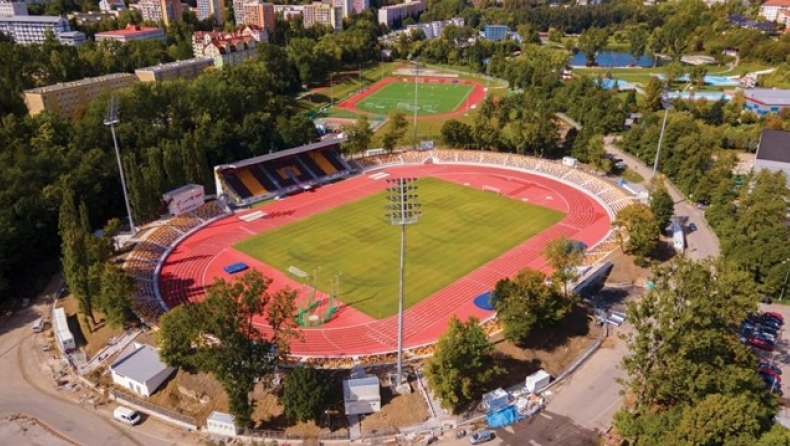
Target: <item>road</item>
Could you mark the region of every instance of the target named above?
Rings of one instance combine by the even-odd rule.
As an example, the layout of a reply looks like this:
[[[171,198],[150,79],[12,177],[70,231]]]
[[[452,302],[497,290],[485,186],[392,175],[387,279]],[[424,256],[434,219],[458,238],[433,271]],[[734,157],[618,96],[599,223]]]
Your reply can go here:
[[[687,246],[686,257],[695,260],[719,256],[719,240],[704,218],[704,211],[698,209],[694,203],[689,203],[683,195],[671,183],[667,182],[667,188],[675,203],[675,216],[685,222],[687,228],[689,223],[694,222],[699,230],[692,232],[687,231],[686,238]],[[635,171],[645,178],[645,185],[649,184],[652,177],[652,166],[648,166],[639,160],[615,146],[617,136],[608,135],[604,139],[606,151],[623,160],[629,168]]]
[[[3,315],[0,319],[0,412],[0,419],[19,414],[36,418],[53,430],[75,443],[83,445],[142,446],[158,446],[195,444],[196,438],[185,433],[177,432],[171,428],[149,418],[136,427],[128,427],[115,422],[112,417],[113,404],[95,409],[80,406],[76,400],[77,396],[66,390],[56,390],[49,370],[44,370],[38,360],[44,355],[39,346],[41,341],[36,338],[44,334],[32,334],[31,324],[38,316],[37,311],[46,313],[48,305],[41,303],[37,308],[31,307],[11,316]]]

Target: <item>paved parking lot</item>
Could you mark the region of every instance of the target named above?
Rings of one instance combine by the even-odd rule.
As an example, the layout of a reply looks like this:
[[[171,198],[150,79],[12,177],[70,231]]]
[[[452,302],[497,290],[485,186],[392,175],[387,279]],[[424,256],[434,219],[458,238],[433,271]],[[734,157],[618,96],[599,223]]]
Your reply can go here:
[[[777,340],[776,347],[773,353],[768,353],[761,355],[765,360],[770,361],[773,359],[773,363],[782,369],[783,375],[782,390],[784,394],[783,398],[786,403],[790,403],[790,330],[788,330],[790,322],[790,306],[776,304],[768,305],[760,304],[760,311],[771,311],[779,313],[784,317],[786,324],[780,332]],[[789,304],[790,300],[786,300]]]
[[[594,431],[583,428],[574,423],[571,419],[547,410],[545,410],[526,420],[504,428],[494,430],[495,438],[491,441],[484,443],[485,446],[545,446],[554,445],[595,446],[599,445],[598,436]],[[469,435],[459,439],[443,439],[440,444],[448,446],[469,446]]]

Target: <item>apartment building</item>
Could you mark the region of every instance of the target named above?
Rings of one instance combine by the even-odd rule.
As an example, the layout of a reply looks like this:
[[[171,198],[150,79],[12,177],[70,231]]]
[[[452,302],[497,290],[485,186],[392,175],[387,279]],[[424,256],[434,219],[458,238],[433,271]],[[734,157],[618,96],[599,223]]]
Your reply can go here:
[[[773,22],[777,21],[780,12],[784,12],[790,9],[790,0],[768,0],[760,6],[759,11],[760,15],[769,21]]]
[[[354,13],[358,14],[365,10],[370,9],[370,0],[352,0],[353,8]]]
[[[488,25],[488,24],[484,26],[482,33],[483,38],[490,41],[500,41],[506,39],[509,31],[509,27],[505,25]]]
[[[381,7],[378,11],[378,22],[389,27],[396,25],[400,26],[402,20],[408,17],[417,18],[425,9],[425,3],[421,0],[407,0],[402,4]]]
[[[92,100],[106,93],[130,86],[138,80],[134,75],[127,73],[117,73],[108,75],[46,86],[24,91],[25,101],[31,116],[46,111],[50,112],[64,119],[71,119],[77,110],[86,108]]]
[[[330,26],[336,31],[342,29],[342,8],[333,5],[316,2],[313,2],[312,4],[304,6],[303,13],[303,24],[305,28],[311,27],[317,24],[321,24]]]
[[[165,33],[160,27],[146,27],[138,25],[129,25],[124,29],[95,33],[95,40],[98,41],[113,40],[124,43],[141,40],[154,40],[165,41],[166,37]]]
[[[135,70],[135,74],[141,82],[160,82],[168,80],[183,79],[193,79],[200,75],[209,67],[213,66],[213,59],[207,58],[195,58],[148,67]]]
[[[14,2],[2,0],[0,3],[0,16],[24,16],[28,15],[27,7],[24,2]]]
[[[225,0],[197,0],[197,6],[196,15],[199,20],[204,20],[208,18],[213,18],[216,24],[223,24],[225,21]]]
[[[47,31],[51,31],[61,42],[66,44],[77,45],[85,40],[85,35],[77,31],[72,32],[69,22],[65,18],[57,16],[35,16],[20,15],[16,16],[0,16],[0,32],[8,36],[15,42],[21,44],[26,44],[43,43],[45,39]]]
[[[246,23],[244,13],[244,5],[251,0],[231,0],[231,3],[234,14],[235,24],[242,24]]]
[[[305,5],[274,5],[275,14],[281,14],[285,20],[291,21],[298,20],[302,20],[302,17]]]
[[[155,22],[157,23],[162,22],[168,26],[171,22],[180,20],[182,15],[183,10],[180,0],[141,0],[138,4],[139,9],[142,16],[143,20]]]
[[[354,13],[353,8],[353,0],[333,0],[332,5],[341,9],[341,13],[343,18],[348,18]]]
[[[239,24],[253,25],[262,29],[269,33],[273,33],[275,25],[275,8],[273,4],[260,1],[249,1],[243,5],[243,12],[244,22],[236,22]]]

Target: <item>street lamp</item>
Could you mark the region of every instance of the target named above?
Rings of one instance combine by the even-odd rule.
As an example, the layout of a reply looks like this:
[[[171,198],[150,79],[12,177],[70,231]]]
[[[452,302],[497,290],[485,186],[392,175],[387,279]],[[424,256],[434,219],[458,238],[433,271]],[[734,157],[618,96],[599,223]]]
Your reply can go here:
[[[790,278],[790,266],[788,266],[787,272],[785,276],[783,285],[782,290],[780,294],[779,301],[783,300],[783,297],[785,293],[788,282],[788,278]],[[790,258],[786,259],[781,263],[784,264],[790,262]]]
[[[413,126],[413,149],[417,151],[417,127],[418,105],[418,95],[419,73],[419,66],[415,58],[410,62],[414,65],[415,75],[414,79],[415,85],[415,90],[414,97],[415,95],[414,103]]]
[[[402,385],[403,370],[402,363],[403,337],[403,322],[404,284],[406,235],[406,226],[417,223],[420,215],[420,205],[417,201],[418,196],[414,193],[417,189],[416,178],[397,178],[386,181],[391,185],[387,188],[389,204],[384,208],[388,211],[387,215],[392,225],[401,226],[401,235],[399,269],[398,323],[397,364],[396,389]]]
[[[103,122],[105,126],[109,126],[111,131],[121,182],[125,205],[132,235],[136,234],[136,227],[135,227],[130,205],[125,178],[124,171],[120,155],[116,135],[114,128],[115,124],[120,122],[117,102],[114,96],[111,95],[106,118]]]
[[[660,154],[662,144],[664,136],[668,116],[668,112],[671,107],[671,104],[667,94],[668,92],[665,90],[662,95],[662,105],[665,111],[659,139],[657,151],[656,156],[654,162],[652,174],[654,178],[657,172]]]

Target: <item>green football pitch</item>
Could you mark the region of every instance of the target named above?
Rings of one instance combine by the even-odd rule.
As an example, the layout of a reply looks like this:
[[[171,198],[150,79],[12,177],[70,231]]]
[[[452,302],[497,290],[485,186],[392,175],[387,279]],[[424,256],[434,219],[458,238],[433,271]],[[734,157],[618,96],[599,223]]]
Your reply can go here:
[[[473,85],[457,84],[433,83],[418,83],[417,99],[418,115],[427,115],[451,112],[458,108],[473,90]],[[356,107],[360,110],[371,113],[382,114],[387,114],[391,109],[396,108],[409,113],[414,113],[415,86],[413,82],[396,81],[388,84],[357,103]]]
[[[386,192],[381,192],[244,240],[235,245],[236,249],[282,271],[294,266],[310,274],[317,272],[317,288],[330,294],[334,277],[340,273],[340,300],[375,318],[384,318],[397,312],[400,228],[391,225],[385,214]],[[404,306],[409,307],[561,220],[564,214],[492,193],[429,177],[418,180],[417,192],[423,211],[418,223],[407,227],[407,253]]]

